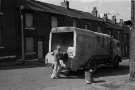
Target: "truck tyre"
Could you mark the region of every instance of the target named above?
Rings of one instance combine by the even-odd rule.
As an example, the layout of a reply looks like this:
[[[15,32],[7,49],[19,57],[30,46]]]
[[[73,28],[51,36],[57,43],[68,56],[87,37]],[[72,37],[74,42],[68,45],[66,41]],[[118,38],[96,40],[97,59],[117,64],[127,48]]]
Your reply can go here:
[[[96,61],[93,60],[91,65],[92,65],[93,72],[95,72],[97,70],[97,66]]]
[[[85,68],[85,70],[89,70],[92,69],[94,73],[97,69],[97,66],[96,61],[92,58],[90,59],[89,60],[86,65]]]

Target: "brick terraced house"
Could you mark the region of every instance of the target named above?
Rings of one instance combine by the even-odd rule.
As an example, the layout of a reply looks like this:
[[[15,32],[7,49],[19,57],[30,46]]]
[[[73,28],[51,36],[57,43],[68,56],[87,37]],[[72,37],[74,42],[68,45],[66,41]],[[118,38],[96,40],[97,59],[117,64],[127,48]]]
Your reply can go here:
[[[35,59],[41,61],[43,61],[44,56],[48,51],[49,34],[51,30],[52,27],[63,26],[71,26],[81,28],[83,28],[94,31],[109,34],[113,36],[121,41],[122,51],[123,56],[125,57],[129,56],[129,29],[128,27],[124,25],[122,19],[120,24],[116,23],[116,19],[114,16],[110,21],[105,13],[104,18],[98,18],[96,12],[93,11],[93,13],[85,12],[77,10],[70,8],[68,0],[61,3],[61,6],[57,6],[52,4],[46,3],[41,2],[33,0],[0,0],[0,61],[25,59],[26,61]]]

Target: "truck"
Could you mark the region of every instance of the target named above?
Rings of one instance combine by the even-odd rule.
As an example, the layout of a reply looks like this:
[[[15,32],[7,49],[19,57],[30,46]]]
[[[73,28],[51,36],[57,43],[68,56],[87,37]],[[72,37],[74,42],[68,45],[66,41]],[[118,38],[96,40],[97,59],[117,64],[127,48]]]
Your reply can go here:
[[[91,68],[95,70],[99,65],[104,64],[112,65],[115,67],[119,67],[119,62],[121,62],[121,58],[120,51],[121,53],[120,46],[120,42],[119,41],[115,39],[111,36],[107,34],[100,33],[85,29],[82,29],[74,27],[55,27],[54,29],[53,27],[50,33],[49,42],[49,52],[47,56],[51,57],[51,60],[46,58],[46,63],[53,63],[53,56],[51,53],[55,48],[58,44],[59,45],[62,47],[62,52],[67,55],[68,59],[63,61],[65,66],[70,70],[72,71],[76,71],[80,69],[86,68],[90,69]],[[117,49],[119,45],[119,50],[117,50]]]

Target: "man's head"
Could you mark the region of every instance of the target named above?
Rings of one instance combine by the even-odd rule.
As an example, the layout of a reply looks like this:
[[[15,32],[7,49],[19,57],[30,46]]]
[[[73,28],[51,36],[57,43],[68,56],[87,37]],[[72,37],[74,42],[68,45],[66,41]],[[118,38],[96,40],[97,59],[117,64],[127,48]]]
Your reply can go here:
[[[61,46],[59,44],[58,46],[57,44],[56,49],[60,51],[61,50]]]

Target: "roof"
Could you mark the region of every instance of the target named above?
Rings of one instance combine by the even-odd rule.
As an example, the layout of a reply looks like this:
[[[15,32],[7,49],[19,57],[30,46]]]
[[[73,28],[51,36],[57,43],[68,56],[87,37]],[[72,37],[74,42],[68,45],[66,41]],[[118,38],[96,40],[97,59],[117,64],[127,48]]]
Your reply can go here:
[[[52,31],[50,32],[55,33],[68,32],[81,31],[88,33],[86,34],[91,33],[95,35],[99,35],[98,36],[111,38],[111,36],[110,35],[97,32],[92,31],[90,30],[82,29],[74,27],[56,27],[52,28]]]
[[[90,13],[77,10],[69,8],[68,9],[61,6],[59,6],[51,4],[38,1],[28,0],[26,0],[24,4],[23,3],[24,7],[24,8],[29,9],[36,10],[37,11],[46,12],[54,14],[63,15],[71,17],[80,19],[84,19],[97,21],[101,21],[103,20],[94,16]]]
[[[94,16],[90,13],[74,9],[68,8],[68,9],[61,6],[59,6],[43,2],[31,0],[23,0],[23,4],[25,9],[29,9],[37,11],[46,12],[53,14],[55,14],[67,16],[79,19],[83,19],[96,21],[106,23],[104,24],[108,27],[106,28],[122,29],[123,28],[118,25],[114,24],[113,24],[109,22],[104,21],[102,18],[98,18]]]

